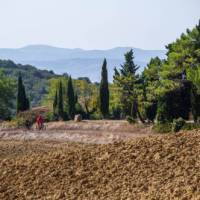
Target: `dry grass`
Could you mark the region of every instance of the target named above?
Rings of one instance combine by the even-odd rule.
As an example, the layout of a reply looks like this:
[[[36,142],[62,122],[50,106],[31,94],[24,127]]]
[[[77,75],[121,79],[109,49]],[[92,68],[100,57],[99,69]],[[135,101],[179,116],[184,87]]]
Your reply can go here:
[[[185,200],[200,199],[200,131],[194,131],[185,133],[137,138],[130,141],[114,143],[105,145],[68,143],[55,141],[0,141],[0,199],[75,199],[91,200],[112,199],[135,199],[154,199],[163,200],[176,199]]]
[[[89,120],[91,121],[85,121],[76,123],[72,121],[64,122],[52,122],[46,124],[46,130],[38,131],[34,129],[27,131],[28,130],[16,129],[17,128],[12,129],[2,128],[0,131],[0,138],[3,139],[26,140],[52,140],[69,141],[89,143],[103,144],[107,143],[111,143],[117,141],[125,140],[136,137],[146,136],[151,133],[151,127],[147,126],[137,125],[131,125],[124,121],[101,120],[95,121]]]

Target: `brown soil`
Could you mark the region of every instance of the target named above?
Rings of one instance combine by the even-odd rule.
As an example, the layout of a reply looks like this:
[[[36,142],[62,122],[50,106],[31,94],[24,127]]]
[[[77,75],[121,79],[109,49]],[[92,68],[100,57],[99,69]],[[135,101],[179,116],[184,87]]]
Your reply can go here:
[[[127,199],[133,200],[142,199],[167,200],[171,199],[184,200],[196,200],[200,199],[200,131],[193,131],[184,133],[143,137],[135,138],[129,141],[117,142],[110,144],[84,144],[56,141],[24,141],[0,140],[0,199],[67,199],[82,200]]]

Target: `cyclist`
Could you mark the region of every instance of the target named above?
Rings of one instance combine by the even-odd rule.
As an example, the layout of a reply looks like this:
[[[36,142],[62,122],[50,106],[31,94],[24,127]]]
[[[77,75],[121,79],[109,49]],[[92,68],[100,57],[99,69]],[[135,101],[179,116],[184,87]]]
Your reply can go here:
[[[40,115],[39,115],[36,120],[37,126],[40,131],[43,127],[44,125],[44,120],[42,116]]]

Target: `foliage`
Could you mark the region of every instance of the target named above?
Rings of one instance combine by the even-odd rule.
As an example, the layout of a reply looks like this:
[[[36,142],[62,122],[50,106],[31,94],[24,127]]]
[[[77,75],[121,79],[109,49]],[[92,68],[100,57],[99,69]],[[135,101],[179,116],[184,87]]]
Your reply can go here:
[[[174,119],[172,125],[172,130],[173,132],[177,132],[181,130],[181,129],[184,125],[186,123],[184,119],[182,118],[177,118],[179,119]]]
[[[54,102],[55,104],[55,99],[56,91],[58,96],[58,87],[61,81],[62,85],[63,99],[67,100],[67,89],[68,77],[66,76],[61,76],[59,77],[55,77],[48,80],[47,85],[47,91],[48,91],[46,95],[43,96],[42,104],[45,106],[47,106],[52,109],[53,105]],[[64,110],[68,109],[67,108],[67,103],[66,101],[62,102],[64,103]]]
[[[74,88],[73,88],[71,76],[70,76],[68,81],[67,88],[67,101],[68,109],[68,113],[71,119],[74,119],[75,111],[75,102],[76,104],[75,99]]]
[[[134,58],[133,54],[133,50],[131,49],[130,51],[125,54],[125,63],[122,65],[121,66],[120,70],[115,69],[114,79],[114,83],[118,86],[121,91],[121,102],[124,114],[127,115],[131,116],[134,118],[138,117],[137,116],[138,109],[137,105],[138,101],[137,96],[137,90],[136,86],[138,78],[137,74],[136,76],[136,70],[137,72],[138,68],[135,64],[133,60]]]
[[[155,125],[154,123],[152,130],[157,133],[168,133],[172,131],[172,123],[156,123]]]
[[[150,103],[155,101],[159,96],[161,92],[160,90],[159,92],[161,82],[160,81],[160,72],[162,67],[163,61],[161,60],[157,57],[153,58],[152,58],[147,66],[144,70],[143,72],[144,82],[146,93],[146,98],[145,100]]]
[[[91,112],[89,119],[92,120],[101,120],[102,119],[102,115],[98,112],[93,112],[92,114]]]
[[[147,105],[146,106],[145,111],[146,117],[150,122],[154,122],[155,118],[156,118],[157,108],[157,102],[152,102],[151,104]]]
[[[197,123],[197,118],[200,117],[200,67],[199,65],[197,69],[188,69],[187,72],[187,79],[191,81],[192,84],[191,89],[191,108],[195,123],[196,121]]]
[[[108,116],[109,114],[109,90],[108,81],[107,66],[107,62],[105,58],[103,63],[101,75],[100,90],[99,94],[100,100],[100,108],[101,114],[102,114],[104,118]]]
[[[188,130],[199,129],[200,127],[200,123],[185,123],[183,127],[182,126],[182,130]]]
[[[23,81],[21,75],[19,75],[18,80],[18,84],[17,99],[17,113],[31,109],[30,108],[29,99],[27,98],[26,93],[25,87],[23,83]]]
[[[170,117],[169,110],[167,104],[167,95],[163,95],[163,96],[159,98],[158,102],[157,113],[157,121],[159,124],[163,124],[168,122],[172,120],[171,115]]]
[[[58,108],[58,113],[57,114],[59,118],[63,119],[64,111],[63,95],[63,88],[61,80],[58,87],[58,101],[57,99],[58,105],[57,104]]]
[[[6,76],[4,72],[0,70],[0,119],[9,119],[11,116],[12,112],[14,108],[14,95],[15,91],[14,87],[15,83],[12,79]]]
[[[29,97],[33,106],[40,104],[42,96],[44,105],[47,105],[53,112],[48,116],[49,120],[54,118],[50,115],[54,112],[54,117],[62,116],[64,118],[73,118],[75,114],[80,114],[87,119],[100,119],[103,115],[104,119],[110,112],[112,119],[118,119],[127,117],[129,121],[136,121],[138,117],[142,122],[154,122],[157,118],[157,123],[154,128],[161,131],[172,130],[172,126],[171,122],[173,122],[173,130],[178,131],[180,128],[179,117],[188,121],[191,111],[196,125],[200,116],[200,20],[199,24],[191,30],[188,30],[175,41],[167,46],[167,50],[166,59],[161,60],[157,57],[151,59],[145,70],[141,74],[137,74],[138,67],[135,65],[134,60],[133,49],[125,54],[125,61],[118,70],[115,67],[114,83],[108,84],[107,63],[105,58],[102,68],[101,83],[92,83],[87,76],[72,80],[68,75],[57,76],[52,72],[37,69],[31,66],[16,65],[11,61],[0,61],[0,68],[4,69],[7,76],[16,78],[20,72],[25,84],[19,78],[18,96],[18,111],[23,109],[19,107],[26,104],[24,100],[22,102],[22,96],[26,96],[24,87],[27,88],[27,97]],[[13,97],[16,93],[16,86],[10,87],[14,82],[0,72],[0,101],[1,105],[0,110],[1,118],[5,118],[9,116],[12,111],[12,107]],[[185,124],[182,128],[186,126],[193,126]]]
[[[58,92],[56,89],[56,91],[53,103],[53,112],[55,116],[58,112]]]
[[[83,108],[80,104],[80,103],[77,102],[75,105],[75,111],[76,113],[74,114],[80,114],[82,118],[83,119],[87,119],[87,117],[88,117],[86,112],[85,112]]]
[[[50,111],[44,114],[44,118],[46,122],[51,122],[59,120],[58,116],[53,112]]]
[[[99,85],[97,84],[88,83],[86,80],[74,80],[74,85],[76,93],[78,96],[78,101],[81,106],[86,114],[88,119],[90,116],[96,112],[98,116],[100,112],[99,109]]]
[[[111,118],[114,119],[119,119],[117,120],[121,119],[121,117],[122,111],[120,106],[115,106],[117,107],[112,107],[111,114]]]
[[[0,67],[4,72],[6,76],[16,81],[17,81],[19,74],[20,73],[24,82],[27,92],[27,96],[30,100],[30,104],[34,107],[40,105],[42,101],[43,96],[47,93],[47,83],[49,79],[55,77],[59,77],[59,76],[54,74],[52,71],[42,70],[36,68],[30,65],[26,65],[16,64],[13,62],[9,60],[0,60]],[[17,85],[13,85],[15,92],[17,91]]]
[[[126,120],[131,124],[132,124],[136,123],[136,119],[131,116],[126,116]]]
[[[191,91],[191,109],[193,116],[195,122],[197,122],[197,120],[200,116],[200,94],[198,90],[195,85],[193,85]]]

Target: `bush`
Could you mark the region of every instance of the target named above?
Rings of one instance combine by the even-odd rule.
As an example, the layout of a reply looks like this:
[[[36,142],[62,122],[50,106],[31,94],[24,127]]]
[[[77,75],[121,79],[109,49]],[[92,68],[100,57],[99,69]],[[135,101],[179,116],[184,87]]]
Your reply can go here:
[[[75,113],[76,115],[79,114],[81,115],[83,119],[87,119],[88,117],[86,113],[82,107],[79,103],[76,103],[75,108]]]
[[[185,124],[185,120],[181,118],[177,118],[179,119],[174,119],[172,125],[172,130],[173,132],[177,132],[181,130],[181,129],[184,125]]]
[[[133,117],[129,116],[127,116],[126,119],[130,124],[132,124],[136,123],[136,121]]]
[[[91,114],[90,113],[89,119],[94,120],[99,120],[103,119],[101,114],[96,112]]]
[[[121,118],[121,114],[122,112],[121,108],[117,106],[118,107],[112,107],[112,112],[111,110],[112,114],[112,118],[115,119],[120,119]]]
[[[58,116],[57,116],[52,112],[47,112],[46,114],[45,112],[44,118],[46,122],[58,121]]]
[[[155,118],[156,118],[157,106],[157,102],[153,102],[153,103],[145,107],[145,112],[146,116],[149,121],[154,122]]]
[[[198,123],[185,123],[183,127],[182,126],[182,130],[188,130],[199,129],[200,128],[200,124]]]
[[[172,123],[157,123],[152,127],[154,128],[152,128],[154,132],[159,133],[167,133],[171,132],[172,128]]]
[[[200,117],[197,117],[197,122],[195,123],[200,124]]]
[[[13,128],[22,128],[26,126],[26,120],[28,120],[22,117],[16,117],[14,118],[10,121],[9,126]]]

